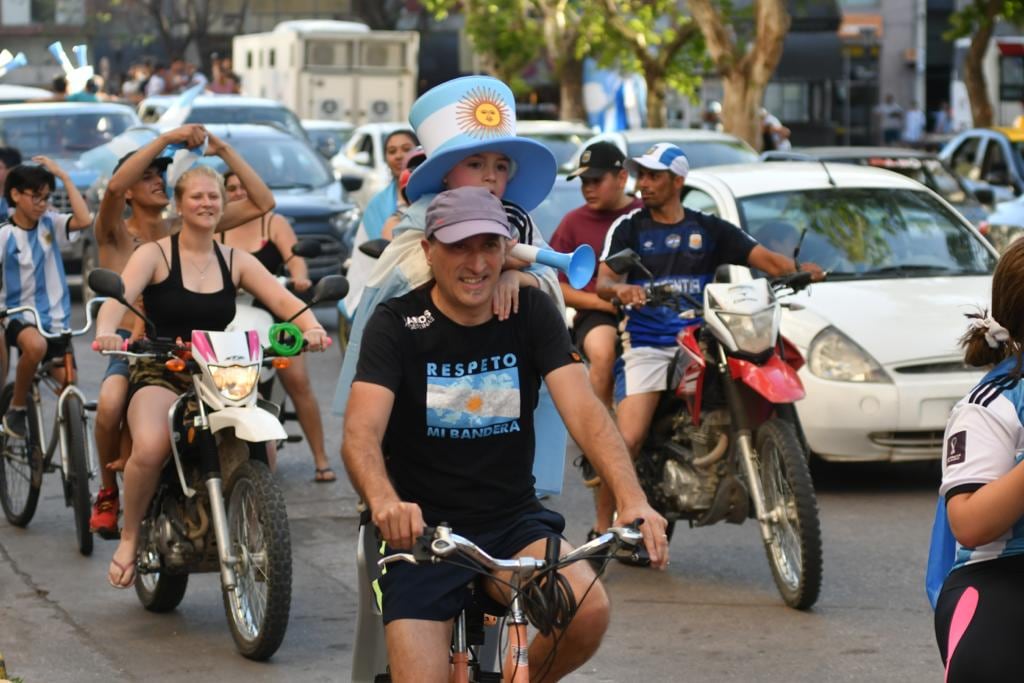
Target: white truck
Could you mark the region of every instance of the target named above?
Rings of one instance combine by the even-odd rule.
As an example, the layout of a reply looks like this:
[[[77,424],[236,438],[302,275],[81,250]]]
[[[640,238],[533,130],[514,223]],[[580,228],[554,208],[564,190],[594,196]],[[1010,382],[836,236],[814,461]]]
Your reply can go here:
[[[281,101],[302,118],[346,121],[355,124],[406,119],[416,95],[419,34],[414,31],[374,31],[364,24],[329,20],[297,20],[281,22],[270,32],[235,36],[233,40],[233,68],[241,77],[242,94]]]

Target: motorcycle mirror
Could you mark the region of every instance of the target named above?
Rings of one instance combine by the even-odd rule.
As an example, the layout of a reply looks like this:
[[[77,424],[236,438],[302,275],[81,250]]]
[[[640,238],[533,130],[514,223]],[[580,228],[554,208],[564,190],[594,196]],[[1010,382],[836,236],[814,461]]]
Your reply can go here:
[[[316,240],[305,239],[298,241],[291,247],[292,255],[304,258],[313,258],[322,254],[322,247],[320,242]]]
[[[89,273],[88,280],[89,287],[98,295],[112,298],[124,304],[124,285],[122,280],[118,274],[110,270],[101,268],[95,268]]]
[[[366,255],[375,259],[379,258],[390,242],[388,240],[381,238],[369,240],[359,245],[359,250]]]
[[[635,268],[639,270],[650,280],[654,279],[653,275],[643,264],[640,255],[631,249],[627,248],[615,253],[603,261],[615,274],[622,275],[628,273],[631,269]]]
[[[125,306],[134,314],[144,321],[147,335],[153,338],[157,335],[153,322],[124,298],[124,283],[120,276],[116,273],[107,269],[95,268],[88,275],[88,286],[98,295],[112,298]]]
[[[342,187],[348,192],[356,192],[363,186],[363,177],[348,175],[343,175],[341,178]]]
[[[337,301],[343,298],[347,295],[349,288],[349,284],[346,278],[340,275],[330,275],[322,278],[318,281],[314,288],[308,304],[293,315],[285,322],[291,322],[293,321],[312,306],[324,301]]]

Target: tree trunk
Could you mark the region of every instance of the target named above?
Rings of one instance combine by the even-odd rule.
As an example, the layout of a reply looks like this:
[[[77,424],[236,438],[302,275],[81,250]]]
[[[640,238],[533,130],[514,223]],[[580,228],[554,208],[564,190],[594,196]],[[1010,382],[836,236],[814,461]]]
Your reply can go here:
[[[646,127],[653,128],[662,128],[666,126],[666,107],[665,96],[667,89],[667,83],[662,73],[654,72],[648,69],[644,74],[647,90],[646,105],[647,120]]]
[[[980,20],[977,32],[973,36],[964,61],[964,80],[970,103],[974,127],[987,127],[993,125],[993,113],[982,64],[985,53],[988,48],[994,27],[994,21],[990,14],[990,8],[997,4],[994,0],[990,0],[984,16]]]
[[[745,140],[757,150],[761,151],[763,143],[760,110],[765,86],[758,87],[744,74],[736,72],[723,78],[723,86],[722,119],[724,130]]]
[[[560,86],[560,102],[559,117],[564,120],[577,120],[586,121],[586,113],[583,102],[583,62],[571,56],[567,56],[564,60],[558,75]]]

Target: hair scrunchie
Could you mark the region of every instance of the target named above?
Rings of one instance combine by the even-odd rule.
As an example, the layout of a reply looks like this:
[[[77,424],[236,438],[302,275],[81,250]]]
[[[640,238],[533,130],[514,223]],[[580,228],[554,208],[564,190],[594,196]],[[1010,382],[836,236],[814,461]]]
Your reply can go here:
[[[990,348],[995,349],[1001,344],[1010,341],[1010,336],[1009,331],[995,320],[991,315],[985,315],[972,318],[969,324],[970,330],[983,330],[985,339]]]

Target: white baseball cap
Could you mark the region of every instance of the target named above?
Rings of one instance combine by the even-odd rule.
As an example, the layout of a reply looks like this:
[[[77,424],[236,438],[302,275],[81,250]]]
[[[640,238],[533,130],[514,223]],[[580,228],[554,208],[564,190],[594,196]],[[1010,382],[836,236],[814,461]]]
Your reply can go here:
[[[629,159],[626,162],[627,171],[636,176],[639,167],[657,171],[666,170],[680,177],[684,177],[688,174],[689,168],[688,160],[684,152],[676,145],[669,143],[657,143],[648,149],[642,156]]]

